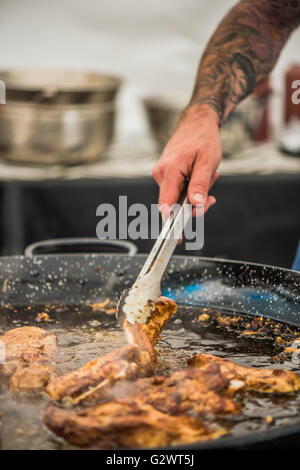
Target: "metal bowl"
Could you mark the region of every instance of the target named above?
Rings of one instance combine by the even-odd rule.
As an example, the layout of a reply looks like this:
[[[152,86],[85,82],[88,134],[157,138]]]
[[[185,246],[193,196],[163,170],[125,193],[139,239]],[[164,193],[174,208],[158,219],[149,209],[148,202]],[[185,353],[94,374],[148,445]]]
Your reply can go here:
[[[9,161],[22,163],[41,164],[70,164],[90,162],[100,158],[111,142],[113,135],[115,112],[114,105],[110,103],[99,104],[61,105],[47,105],[16,102],[8,102],[0,107],[0,157]]]
[[[46,164],[70,164],[90,162],[99,159],[110,144],[113,134],[115,111],[115,98],[121,83],[120,78],[109,75],[79,71],[48,69],[16,69],[14,70],[0,71],[0,79],[5,82],[6,90],[6,104],[0,107],[0,157],[6,160],[23,163]]]
[[[171,136],[175,129],[181,113],[182,107],[171,101],[161,97],[143,98],[143,103],[151,130],[158,147],[158,151],[161,152],[168,140]]]

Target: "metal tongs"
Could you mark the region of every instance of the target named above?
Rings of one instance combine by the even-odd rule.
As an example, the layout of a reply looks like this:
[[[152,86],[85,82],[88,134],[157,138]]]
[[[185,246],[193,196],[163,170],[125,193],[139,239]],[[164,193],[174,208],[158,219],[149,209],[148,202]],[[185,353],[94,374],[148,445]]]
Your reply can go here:
[[[151,308],[149,304],[149,300],[154,301],[158,300],[161,294],[161,280],[170,259],[182,235],[184,229],[188,221],[192,215],[192,206],[188,203],[188,199],[185,194],[179,203],[171,211],[169,216],[135,282],[130,288],[124,290],[119,300],[116,314],[121,328],[126,318],[129,323],[145,323],[151,314]]]

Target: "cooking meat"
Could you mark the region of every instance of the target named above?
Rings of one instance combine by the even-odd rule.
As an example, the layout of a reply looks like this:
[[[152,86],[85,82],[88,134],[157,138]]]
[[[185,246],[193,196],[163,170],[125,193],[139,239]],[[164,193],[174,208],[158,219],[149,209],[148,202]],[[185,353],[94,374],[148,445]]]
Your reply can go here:
[[[187,369],[176,372],[169,377],[157,376],[150,378],[141,378],[133,382],[125,381],[114,386],[106,391],[102,398],[108,401],[79,410],[64,409],[51,404],[44,413],[44,422],[54,433],[66,439],[69,443],[84,447],[107,448],[124,447],[153,447],[158,445],[177,444],[215,438],[225,433],[221,428],[215,431],[201,422],[203,417],[215,415],[235,414],[239,412],[240,406],[224,395],[230,385],[230,381],[222,376],[216,367],[209,370]]]
[[[171,416],[161,412],[142,400],[136,398],[131,400],[119,400],[76,411],[62,408],[53,404],[48,407],[44,414],[44,422],[53,432],[71,444],[84,448],[113,449],[123,447],[151,447],[181,444],[217,438],[226,432],[222,429],[213,429],[204,424],[197,418],[185,416]]]
[[[44,422],[53,432],[71,444],[81,447],[107,449],[125,447],[150,447],[190,443],[196,441],[213,439],[224,434],[225,430],[212,428],[203,423],[203,419],[215,415],[236,414],[241,410],[241,405],[232,401],[228,394],[232,395],[239,390],[253,390],[268,393],[287,393],[300,389],[300,379],[294,373],[287,371],[276,371],[242,367],[230,361],[208,354],[198,354],[188,361],[191,368],[175,372],[169,377],[157,376],[150,378],[142,378],[132,382],[124,381],[106,391],[106,401],[80,410],[64,409],[56,405],[50,405],[44,412]],[[277,381],[278,376],[284,379]]]
[[[55,335],[41,328],[31,326],[33,327],[22,327],[10,330],[5,333],[1,337],[1,341],[4,342],[6,351],[6,362],[15,361],[20,361],[24,363],[42,362],[50,360],[57,350],[57,341]]]
[[[190,414],[200,416],[208,415],[235,414],[240,411],[240,406],[224,395],[230,385],[229,381],[213,371],[202,371],[185,369],[174,373],[169,377],[156,377],[149,379],[143,379],[137,380],[134,384],[134,388],[137,392],[140,398],[160,411],[174,415],[185,414]],[[132,394],[137,393],[132,390]]]
[[[56,378],[49,383],[46,390],[50,397],[55,400],[63,399],[76,403],[89,398],[101,397],[107,388],[111,387],[117,381],[126,379],[131,380],[138,377],[144,377],[153,374],[156,368],[156,353],[153,346],[159,339],[161,331],[164,326],[169,319],[176,311],[176,304],[171,300],[162,297],[158,302],[153,303],[153,310],[151,316],[145,324],[136,324],[132,325],[126,321],[124,325],[127,338],[130,345],[113,351],[105,355],[90,361],[79,369],[72,372]]]
[[[103,400],[112,402],[113,399],[130,399],[134,397],[151,405],[159,411],[175,415],[192,413],[193,416],[218,415],[231,413],[236,415],[240,410],[240,406],[227,397],[227,391],[230,386],[230,381],[223,377],[218,370],[214,370],[204,371],[196,369],[184,369],[173,373],[170,377],[160,376],[156,376],[149,378],[141,378],[131,382],[126,381],[118,384],[106,391],[102,398]]]
[[[54,370],[50,366],[45,363],[53,357],[57,350],[57,341],[55,335],[43,329],[36,327],[22,327],[10,330],[0,337],[1,341],[5,344],[5,363],[0,365],[0,378],[2,382],[6,382],[11,390],[18,391],[27,391],[40,390],[56,375]]]
[[[208,371],[212,368],[218,368],[223,378],[229,380],[231,384],[230,391],[233,392],[237,390],[254,391],[264,393],[286,394],[300,390],[300,377],[291,371],[278,369],[266,369],[241,366],[228,360],[209,354],[197,354],[188,360],[188,365],[194,368],[198,368],[203,371]]]
[[[56,376],[56,371],[47,365],[38,363],[25,367],[18,367],[13,374],[10,379],[10,390],[15,391],[22,391],[26,392],[39,391],[43,390],[50,380]]]
[[[145,324],[137,323],[131,324],[125,320],[124,327],[127,339],[130,344],[134,344],[140,347],[144,347],[145,341],[153,345],[157,344],[160,339],[161,332],[174,313],[176,312],[177,307],[174,301],[165,297],[161,297],[158,301],[154,302],[149,300],[148,303],[152,311],[152,313]]]
[[[48,384],[46,391],[51,398],[55,400],[65,399],[74,403],[81,401],[88,398],[99,397],[104,393],[106,388],[111,387],[117,381],[121,379],[132,379],[138,376],[148,375],[152,371],[151,362],[148,356],[144,351],[140,351],[136,346],[128,346],[117,349],[112,352],[90,361],[80,368],[67,374],[57,377]]]

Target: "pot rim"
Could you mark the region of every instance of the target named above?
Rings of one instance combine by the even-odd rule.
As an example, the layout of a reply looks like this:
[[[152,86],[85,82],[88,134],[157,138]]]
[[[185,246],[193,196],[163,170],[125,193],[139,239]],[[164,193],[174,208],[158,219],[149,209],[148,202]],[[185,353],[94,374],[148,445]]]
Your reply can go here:
[[[119,88],[123,81],[121,77],[107,73],[102,73],[94,71],[76,69],[50,68],[13,68],[9,69],[0,69],[0,78],[5,82],[7,90],[19,90],[40,92],[41,91],[77,93],[89,93]]]
[[[8,100],[5,105],[0,108],[0,117],[6,114],[10,114],[14,113],[19,114],[20,111],[24,112],[28,111],[35,112],[35,111],[48,113],[51,115],[63,113],[70,111],[78,112],[79,113],[90,112],[98,114],[103,114],[113,112],[116,110],[117,106],[114,101],[103,102],[81,103],[59,104],[41,103],[16,101],[14,100]]]

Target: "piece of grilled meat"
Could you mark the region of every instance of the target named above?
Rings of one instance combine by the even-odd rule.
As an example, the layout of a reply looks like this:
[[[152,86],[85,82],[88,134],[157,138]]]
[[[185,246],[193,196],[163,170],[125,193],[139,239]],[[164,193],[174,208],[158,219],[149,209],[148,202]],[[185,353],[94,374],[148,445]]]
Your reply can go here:
[[[82,409],[76,410],[64,409],[56,405],[50,405],[44,412],[44,422],[54,433],[64,438],[70,443],[82,447],[97,448],[140,447],[154,447],[158,445],[179,444],[218,437],[226,432],[224,429],[213,430],[202,422],[206,417],[219,416],[239,413],[241,404],[232,400],[236,393],[242,391],[257,391],[270,394],[277,393],[287,394],[300,389],[300,378],[292,371],[250,368],[240,366],[228,360],[208,354],[196,354],[188,361],[190,368],[175,372],[170,377],[156,376],[149,378],[141,378],[132,382],[124,381],[106,391],[102,398],[107,401]]]
[[[216,415],[235,414],[239,412],[240,406],[224,395],[230,385],[230,381],[220,375],[218,369],[213,368],[209,372],[195,369],[185,369],[174,373],[169,377],[157,376],[150,378],[141,378],[132,382],[126,381],[118,384],[106,391],[105,402],[78,410],[63,409],[56,405],[50,405],[45,411],[43,419],[46,425],[56,434],[65,439],[70,443],[82,447],[111,448],[128,446],[137,447],[153,447],[158,445],[181,444],[198,440],[212,439],[225,433],[224,429],[219,428],[214,430],[209,426],[204,425],[201,418]]]
[[[267,369],[241,366],[235,363],[223,358],[208,354],[197,354],[188,360],[188,365],[205,372],[215,368],[219,368],[219,374],[226,380],[230,381],[230,386],[229,391],[233,393],[238,390],[243,391],[254,391],[262,393],[287,394],[300,390],[300,377],[291,371],[278,369]]]
[[[130,400],[134,397],[151,405],[159,411],[172,414],[191,413],[198,416],[228,414],[228,413],[235,414],[239,412],[240,406],[232,401],[228,396],[227,392],[231,385],[230,380],[222,376],[217,368],[212,367],[210,370],[186,369],[174,372],[171,376],[167,377],[157,375],[152,377],[140,378],[133,381],[126,381],[119,382],[104,391],[101,397],[101,401],[108,401],[112,402],[115,399],[126,399]]]
[[[143,379],[137,380],[134,384],[135,386],[131,393],[131,396],[137,393],[140,399],[153,406],[159,411],[174,415],[186,414],[196,416],[235,414],[240,411],[240,406],[236,404],[229,398],[225,396],[230,383],[214,370],[206,371],[188,369],[184,369],[174,373],[168,377],[157,376],[150,379]],[[126,396],[130,399],[130,394]]]
[[[156,345],[160,339],[161,332],[167,323],[176,311],[177,307],[174,301],[165,297],[160,297],[161,299],[155,302],[149,300],[148,303],[152,312],[146,323],[143,324],[139,323],[130,324],[126,319],[124,323],[124,328],[126,335],[129,344],[133,344],[141,348],[145,348],[145,342],[152,350],[154,345]]]
[[[129,400],[119,400],[83,409],[79,411],[65,409],[53,404],[48,407],[44,414],[44,421],[51,430],[71,444],[82,448],[109,449],[135,447],[150,447],[182,444],[216,438],[224,434],[224,429],[215,430],[204,424],[198,419],[188,416],[171,416],[158,410],[138,398]]]
[[[153,308],[151,316],[145,324],[131,324],[125,321],[124,326],[127,338],[130,345],[115,350],[105,355],[90,361],[79,369],[72,372],[56,378],[50,382],[46,389],[49,396],[53,399],[70,401],[74,404],[89,399],[101,398],[106,389],[114,385],[117,381],[126,379],[131,380],[135,378],[148,376],[154,373],[156,368],[156,353],[153,345],[159,340],[162,329],[169,319],[176,311],[176,304],[171,300],[163,297],[158,301],[153,303]]]
[[[67,374],[55,378],[46,386],[46,391],[51,398],[55,400],[59,400],[63,399],[74,404],[81,401],[102,396],[106,389],[114,385],[117,381],[126,379],[131,380],[138,376],[149,375],[152,371],[150,358],[147,353],[141,351],[135,346],[127,346],[115,350],[98,358],[94,359],[90,361],[80,368]]]
[[[41,328],[35,327],[21,327],[8,331],[0,337],[5,346],[5,363],[0,365],[0,380],[8,385],[11,390],[16,391],[35,391],[43,389],[47,384],[56,374],[54,370],[48,365],[44,363],[48,361],[53,357],[57,350],[57,341],[55,335]]]

